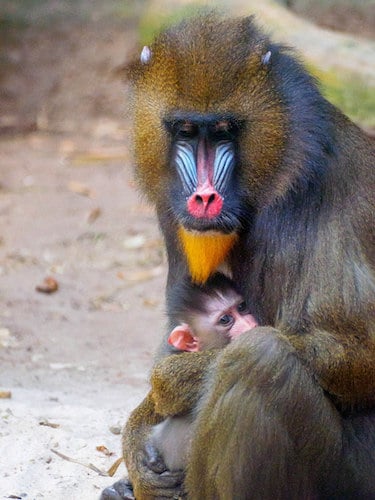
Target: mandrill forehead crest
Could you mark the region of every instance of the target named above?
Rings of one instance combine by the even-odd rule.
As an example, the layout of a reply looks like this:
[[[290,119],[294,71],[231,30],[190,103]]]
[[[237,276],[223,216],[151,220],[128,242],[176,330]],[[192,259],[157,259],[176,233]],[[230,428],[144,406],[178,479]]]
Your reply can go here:
[[[162,91],[164,96],[168,95],[167,102],[178,108],[182,105],[204,112],[217,108],[218,103],[229,110],[238,100],[238,92],[245,88],[249,91],[249,84],[253,79],[255,86],[264,86],[265,82],[262,73],[266,74],[270,61],[270,41],[254,27],[253,17],[243,18],[238,25],[238,20],[223,19],[212,13],[179,23],[159,35],[151,45],[143,48],[138,63],[132,65],[131,77],[141,86],[143,81],[146,88],[153,81]]]

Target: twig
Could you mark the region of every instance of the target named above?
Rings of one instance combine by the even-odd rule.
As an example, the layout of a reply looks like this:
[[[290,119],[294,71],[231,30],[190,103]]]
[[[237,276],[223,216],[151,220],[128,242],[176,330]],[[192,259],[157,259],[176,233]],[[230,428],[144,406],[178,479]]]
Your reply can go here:
[[[59,428],[60,426],[60,424],[53,423],[48,421],[49,420],[43,420],[39,422],[39,425],[43,426],[47,426],[53,428]]]
[[[94,465],[90,463],[88,464],[83,463],[75,459],[69,457],[60,452],[56,450],[52,449],[50,450],[61,458],[70,462],[75,463],[82,466],[90,469],[102,476],[106,476],[110,475],[106,472],[101,470]]]

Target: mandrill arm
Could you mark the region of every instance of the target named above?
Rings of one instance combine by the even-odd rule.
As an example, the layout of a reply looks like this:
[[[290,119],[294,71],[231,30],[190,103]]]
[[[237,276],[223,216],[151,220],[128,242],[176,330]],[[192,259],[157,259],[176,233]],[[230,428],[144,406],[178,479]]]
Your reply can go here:
[[[123,454],[130,480],[126,478],[115,483],[111,486],[104,489],[99,500],[137,500],[150,500],[157,497],[170,498],[178,491],[183,479],[180,474],[165,472],[162,474],[157,470],[152,470],[149,458],[146,451],[146,443],[152,427],[164,419],[156,413],[151,391],[137,408],[132,412],[125,426],[123,433]],[[159,464],[155,464],[156,469]]]
[[[200,393],[205,374],[210,364],[216,357],[218,351],[207,351],[195,353],[182,353],[178,355],[167,356],[156,364],[151,376],[151,391],[138,407],[133,411],[125,427],[123,434],[123,450],[125,462],[134,491],[134,495],[137,500],[144,500],[161,497],[166,498],[172,498],[182,494],[184,476],[183,472],[171,472],[167,470],[161,459],[147,443],[151,428],[166,417],[185,413],[196,406]],[[119,488],[118,496],[105,496],[106,490],[102,493],[102,500],[133,498],[129,495],[123,494],[120,490],[125,488],[126,481],[122,481],[110,488]]]
[[[133,490],[134,496],[137,500],[149,500],[160,497],[167,498],[171,498],[182,489],[182,485],[183,477],[182,472],[170,472],[166,470],[159,458],[147,453],[147,440],[151,430],[152,426],[164,419],[156,413],[151,392],[143,401],[132,413],[124,429],[123,436],[123,450],[124,458]],[[132,498],[131,496],[121,495],[117,498]],[[107,500],[107,497],[102,496],[102,500]]]
[[[211,363],[217,356],[219,350],[209,350],[209,351],[182,353],[178,355],[170,356],[166,357],[156,364],[151,376],[152,396],[155,406],[155,410],[164,417],[170,416],[174,416],[186,413],[196,406],[200,395],[203,381],[208,368]]]

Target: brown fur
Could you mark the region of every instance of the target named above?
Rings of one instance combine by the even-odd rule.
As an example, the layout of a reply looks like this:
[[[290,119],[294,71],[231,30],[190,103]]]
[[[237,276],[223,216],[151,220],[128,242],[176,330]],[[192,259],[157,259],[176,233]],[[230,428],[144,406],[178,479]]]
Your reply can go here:
[[[272,43],[254,27],[252,19],[230,20],[210,15],[188,21],[161,34],[151,47],[152,57],[149,64],[132,63],[130,72],[134,87],[136,173],[142,189],[156,206],[167,249],[169,266],[168,289],[188,271],[188,261],[177,234],[182,221],[171,193],[176,178],[170,163],[171,141],[163,122],[174,111],[196,113],[199,117],[212,113],[234,116],[244,124],[238,135],[237,191],[228,193],[224,203],[239,202],[241,211],[235,231],[237,240],[225,262],[261,325],[221,351],[215,363],[198,362],[189,354],[190,365],[182,356],[171,356],[164,340],[159,356],[167,356],[154,374],[154,395],[159,412],[191,408],[202,393],[197,418],[197,430],[187,471],[186,487],[190,498],[197,499],[375,498],[375,175],[373,147],[361,131],[320,95],[317,86],[287,49]],[[154,406],[147,404],[136,409],[124,431],[124,455],[138,500],[150,495],[168,497],[180,492],[182,477],[159,475],[147,465],[143,448],[148,425],[155,423]],[[262,55],[271,50],[270,63],[262,64]]]
[[[207,351],[194,353],[183,353],[163,359],[155,365],[151,378],[151,390],[142,403],[134,410],[125,426],[123,437],[123,447],[124,457],[130,478],[142,477],[142,480],[133,482],[135,497],[140,500],[149,500],[156,497],[168,497],[173,490],[182,491],[181,482],[183,478],[182,472],[169,473],[164,484],[158,487],[155,477],[155,473],[148,468],[138,450],[137,442],[144,441],[149,437],[151,428],[168,416],[174,416],[187,413],[190,409],[196,406],[199,398],[199,390],[202,386],[204,375],[216,355],[216,351]],[[176,399],[176,393],[182,396]],[[103,500],[107,497],[103,495]]]

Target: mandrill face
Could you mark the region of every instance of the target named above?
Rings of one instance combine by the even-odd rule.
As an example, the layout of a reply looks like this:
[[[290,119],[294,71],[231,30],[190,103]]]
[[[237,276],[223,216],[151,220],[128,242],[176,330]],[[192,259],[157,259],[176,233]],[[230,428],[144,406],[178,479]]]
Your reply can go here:
[[[272,58],[269,41],[258,33],[250,17],[238,23],[210,16],[188,21],[161,34],[151,46],[143,49],[140,60],[130,66],[134,89],[136,174],[141,186],[154,203],[168,205],[174,216],[185,229],[202,232],[215,231],[225,234],[237,232],[246,218],[249,198],[255,207],[280,163],[286,131],[283,104],[273,89]]]
[[[141,187],[160,214],[168,214],[169,223],[174,226],[180,244],[187,258],[189,268],[194,280],[202,282],[224,261],[242,233],[249,233],[255,214],[287,196],[293,189],[306,155],[312,153],[304,137],[311,136],[310,121],[317,120],[311,114],[315,91],[308,77],[286,49],[273,44],[256,30],[251,17],[240,20],[225,20],[211,15],[184,22],[162,33],[151,46],[143,49],[140,59],[129,66],[134,92],[134,137],[137,178]],[[298,79],[310,82],[309,86],[295,85]]]

